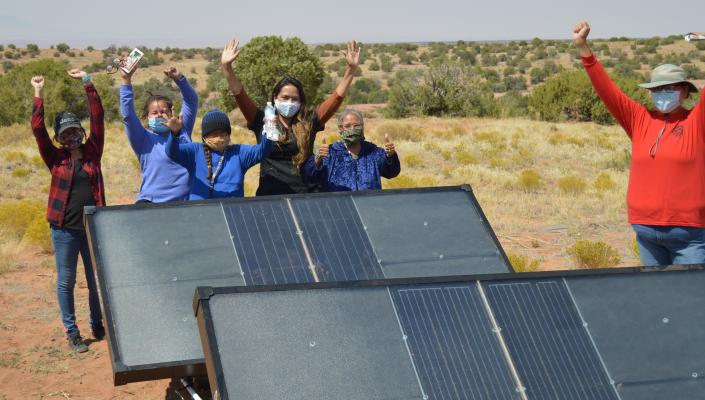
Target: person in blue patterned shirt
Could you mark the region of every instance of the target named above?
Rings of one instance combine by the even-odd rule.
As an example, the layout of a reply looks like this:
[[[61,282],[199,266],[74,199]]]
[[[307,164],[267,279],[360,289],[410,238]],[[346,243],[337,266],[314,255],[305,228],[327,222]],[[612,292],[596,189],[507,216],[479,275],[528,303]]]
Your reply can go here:
[[[400,162],[393,143],[386,134],[384,148],[379,147],[372,143],[365,140],[363,115],[358,111],[351,109],[345,109],[341,114],[338,120],[338,124],[341,140],[329,146],[324,141],[318,153],[309,157],[303,167],[303,176],[307,181],[321,185],[321,190],[325,192],[346,191],[375,190],[381,189],[381,176],[390,179],[400,175]]]

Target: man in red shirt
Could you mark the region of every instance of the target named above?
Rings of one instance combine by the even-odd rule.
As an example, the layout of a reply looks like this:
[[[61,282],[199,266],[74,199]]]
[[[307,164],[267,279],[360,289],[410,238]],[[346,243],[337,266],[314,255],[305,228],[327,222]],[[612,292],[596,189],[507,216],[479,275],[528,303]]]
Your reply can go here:
[[[627,194],[628,220],[635,230],[641,259],[644,265],[661,265],[705,263],[705,100],[701,99],[692,110],[683,109],[682,104],[691,92],[697,92],[697,88],[686,79],[686,73],[682,68],[669,64],[658,66],[652,73],[651,82],[640,85],[650,90],[656,109],[650,110],[626,96],[612,81],[589,48],[586,40],[591,29],[587,22],[580,22],[573,30],[575,44],[595,90],[609,111],[626,132],[632,143],[632,156]]]

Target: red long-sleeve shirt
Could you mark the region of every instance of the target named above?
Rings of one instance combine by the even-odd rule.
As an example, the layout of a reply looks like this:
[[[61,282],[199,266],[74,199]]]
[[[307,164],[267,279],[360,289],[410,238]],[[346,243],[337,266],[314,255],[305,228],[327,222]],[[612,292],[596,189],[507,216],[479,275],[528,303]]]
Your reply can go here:
[[[702,91],[700,100],[692,110],[680,109],[668,115],[647,108],[629,98],[615,85],[597,59],[592,55],[583,59],[583,63],[595,90],[609,111],[623,128],[632,141],[632,157],[627,195],[628,221],[632,224],[667,226],[705,227],[705,98],[705,90]],[[650,156],[650,150],[655,143],[660,132],[665,129],[658,143],[654,157]]]
[[[75,160],[71,158],[70,152],[56,147],[52,142],[45,126],[44,117],[44,106],[42,98],[34,97],[33,102],[33,109],[31,123],[33,131],[41,156],[51,173],[52,177],[48,201],[46,218],[49,223],[58,227],[63,227],[67,203],[72,186]],[[105,206],[105,198],[101,165],[104,142],[104,113],[100,97],[92,84],[85,84],[84,88],[87,94],[90,118],[90,134],[86,143],[81,145],[83,153],[83,168],[89,176],[91,184],[91,189],[96,206]]]

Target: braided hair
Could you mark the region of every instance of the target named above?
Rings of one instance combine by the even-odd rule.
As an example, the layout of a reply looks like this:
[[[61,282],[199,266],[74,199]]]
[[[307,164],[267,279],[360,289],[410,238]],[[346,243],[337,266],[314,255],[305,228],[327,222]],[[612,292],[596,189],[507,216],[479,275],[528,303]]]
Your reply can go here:
[[[208,169],[208,172],[207,179],[211,181],[213,173],[212,168],[212,155],[210,147],[206,144],[204,139],[204,145],[203,145],[205,156],[206,161]]]

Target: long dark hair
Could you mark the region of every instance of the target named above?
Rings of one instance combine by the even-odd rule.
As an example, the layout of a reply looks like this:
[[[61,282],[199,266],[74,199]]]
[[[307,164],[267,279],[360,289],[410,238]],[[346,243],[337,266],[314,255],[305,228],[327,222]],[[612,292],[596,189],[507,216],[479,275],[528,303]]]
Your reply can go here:
[[[312,152],[311,123],[311,113],[307,107],[307,102],[302,83],[296,78],[290,76],[286,76],[274,86],[271,97],[272,105],[283,87],[288,85],[292,85],[297,88],[299,94],[300,108],[296,115],[291,118],[291,130],[294,134],[298,145],[299,151],[291,160],[297,168],[303,164]],[[284,136],[283,141],[288,140],[289,129],[282,129]]]
[[[173,102],[170,98],[163,95],[158,94],[154,94],[148,91],[147,93],[149,96],[143,107],[141,118],[143,120],[147,118],[149,111],[148,109],[150,104],[154,102],[164,101],[167,105],[168,110],[171,111],[173,106]]]

